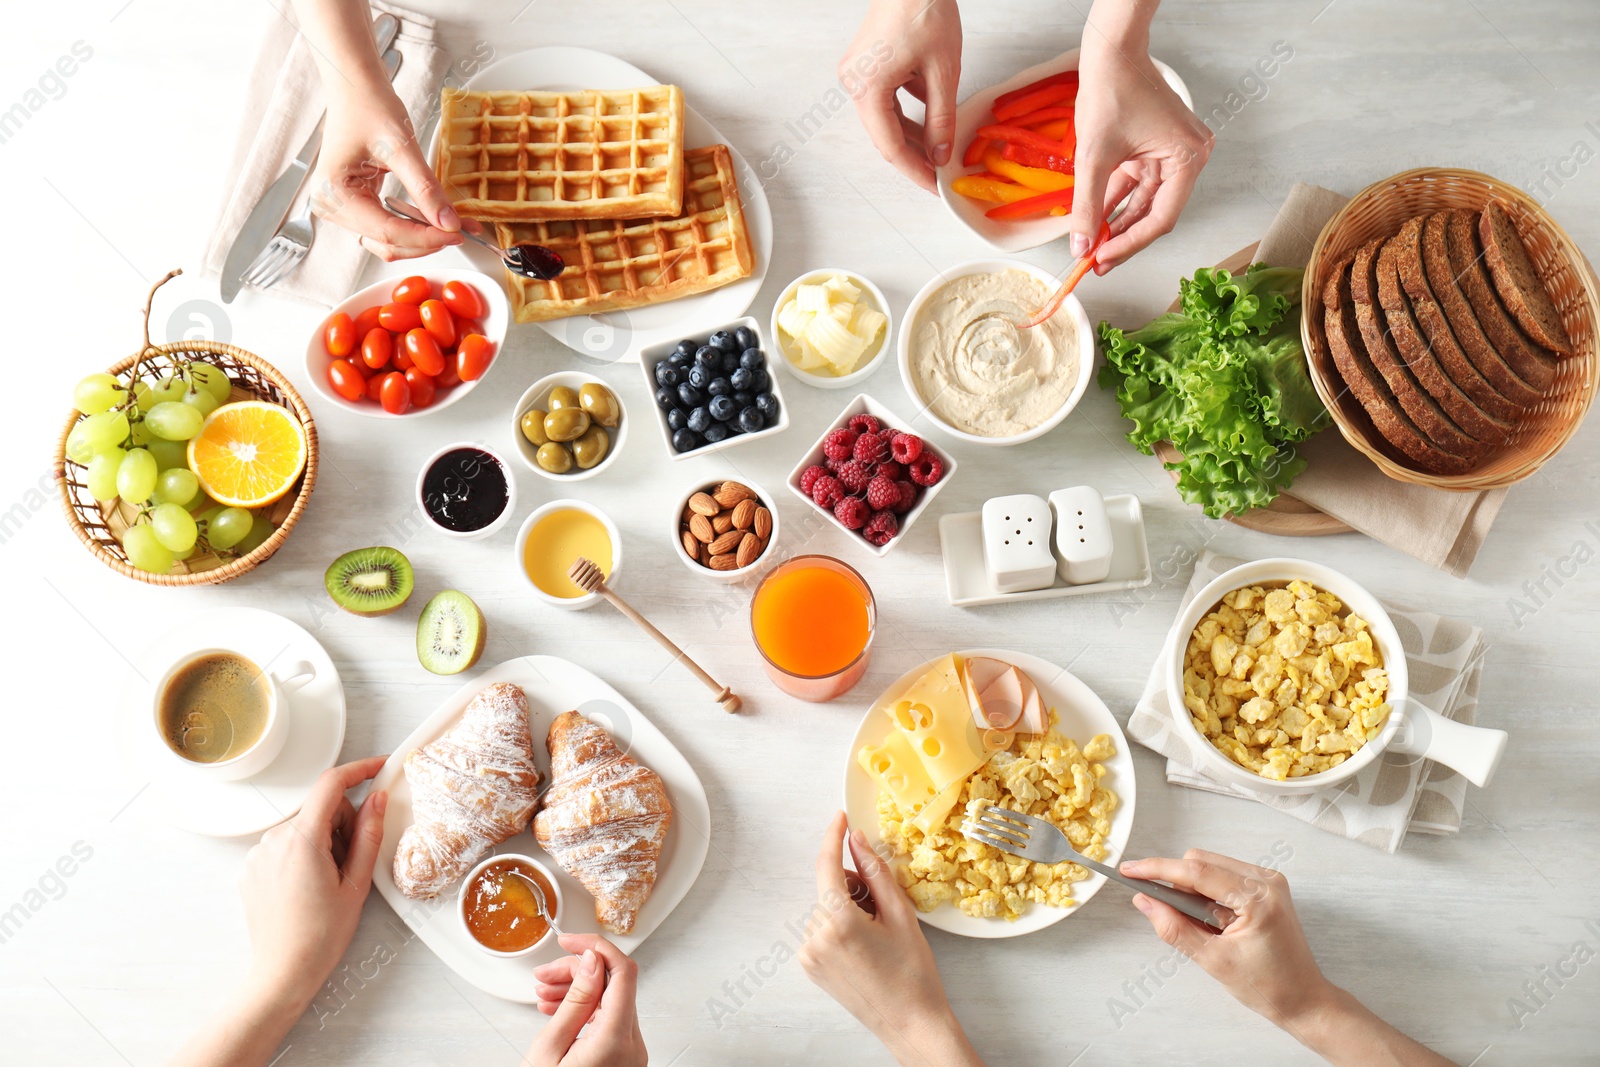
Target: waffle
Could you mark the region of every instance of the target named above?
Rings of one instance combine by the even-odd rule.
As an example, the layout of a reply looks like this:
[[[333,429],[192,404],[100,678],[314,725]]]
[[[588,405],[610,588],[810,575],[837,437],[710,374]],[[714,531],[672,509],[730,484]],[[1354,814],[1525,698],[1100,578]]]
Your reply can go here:
[[[627,218],[676,216],[682,209],[683,98],[677,86],[654,86],[636,89],[559,92],[473,92],[444,88],[442,95],[437,174],[460,215],[492,222],[563,218]]]
[[[748,276],[754,267],[749,234],[734,175],[731,154],[724,144],[684,152],[683,213],[671,219],[600,220],[559,220],[495,225],[501,247],[527,243],[546,245],[561,255],[568,267],[552,281],[537,281],[507,273],[515,322],[532,322],[649,305],[711,290]]]

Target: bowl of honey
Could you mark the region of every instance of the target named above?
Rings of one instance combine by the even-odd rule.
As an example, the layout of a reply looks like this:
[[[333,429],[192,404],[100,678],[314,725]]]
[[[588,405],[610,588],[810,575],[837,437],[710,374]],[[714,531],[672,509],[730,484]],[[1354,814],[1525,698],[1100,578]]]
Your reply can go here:
[[[529,515],[520,528],[517,539],[517,559],[520,572],[537,599],[552,606],[565,609],[583,609],[600,600],[597,593],[586,593],[568,578],[568,570],[580,555],[596,564],[609,583],[613,581],[621,560],[621,538],[617,527],[607,515],[592,505],[576,499],[558,499],[542,505]]]
[[[530,856],[519,854],[492,855],[474,867],[463,882],[459,895],[458,913],[469,936],[486,954],[504,958],[523,956],[534,951],[556,932],[562,909],[560,886],[550,869]]]

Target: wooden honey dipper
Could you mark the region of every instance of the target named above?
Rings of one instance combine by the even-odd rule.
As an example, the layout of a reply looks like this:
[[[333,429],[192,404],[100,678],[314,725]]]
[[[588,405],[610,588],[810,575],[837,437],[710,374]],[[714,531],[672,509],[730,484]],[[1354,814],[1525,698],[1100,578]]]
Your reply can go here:
[[[568,577],[585,593],[597,593],[656,640],[662,646],[683,662],[697,678],[716,694],[715,698],[728,713],[740,711],[741,701],[728,687],[717,682],[679,647],[606,585],[604,575],[598,566],[587,558],[579,556],[568,570]]]

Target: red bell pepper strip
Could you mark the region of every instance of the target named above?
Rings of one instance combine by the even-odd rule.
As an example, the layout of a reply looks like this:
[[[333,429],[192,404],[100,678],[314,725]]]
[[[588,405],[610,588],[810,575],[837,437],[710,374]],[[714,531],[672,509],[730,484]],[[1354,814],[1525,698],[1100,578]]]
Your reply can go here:
[[[1046,212],[1051,208],[1059,206],[1071,209],[1074,190],[1069,187],[994,207],[985,212],[986,217],[998,220],[1019,219]]]
[[[1004,107],[1029,94],[1048,86],[1071,84],[1074,88],[1078,85],[1079,75],[1077,70],[1070,70],[1051,75],[1003,94],[996,98],[993,107],[997,108]]]
[[[1025,328],[1030,328],[1041,324],[1053,316],[1076,285],[1096,263],[1098,250],[1110,236],[1109,222],[1102,221],[1097,237],[1089,251],[1074,264],[1065,277],[1061,286],[1027,324]]]
[[[1059,149],[1054,153],[1041,151],[1026,145],[1007,143],[1001,150],[1002,158],[1028,167],[1048,170],[1065,175],[1075,174],[1073,159],[1059,154]]]
[[[962,165],[968,167],[975,166],[980,164],[991,143],[988,138],[974,137],[965,150],[962,161]]]
[[[1046,153],[1059,154],[1061,150],[1061,142],[1042,135],[1034,131],[1011,125],[998,124],[981,127],[977,132],[977,136],[997,141],[1027,145]]]
[[[1047,107],[1023,116],[1013,124],[1036,130],[1043,124],[1057,120],[1072,120],[1075,116],[1075,107],[1070,106],[1062,107]]]
[[[1042,88],[1005,104],[997,104],[993,110],[995,119],[1000,122],[1008,122],[1036,111],[1062,102],[1074,98],[1077,90],[1076,85],[1066,84],[1058,84]]]

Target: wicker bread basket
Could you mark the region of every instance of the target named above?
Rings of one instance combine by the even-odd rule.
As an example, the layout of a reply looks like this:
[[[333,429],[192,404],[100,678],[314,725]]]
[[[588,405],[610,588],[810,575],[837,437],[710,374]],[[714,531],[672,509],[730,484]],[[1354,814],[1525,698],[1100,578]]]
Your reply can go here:
[[[227,373],[234,385],[229,401],[262,400],[288,408],[297,418],[305,434],[307,454],[303,472],[290,492],[257,516],[269,520],[277,527],[268,539],[243,557],[212,553],[177,562],[169,573],[155,574],[131,566],[118,538],[138,514],[135,508],[119,500],[103,506],[91,497],[86,484],[86,468],[66,459],[66,438],[82,416],[74,411],[57,441],[53,469],[67,519],[72,530],[97,558],[123,575],[158,586],[186,586],[222,583],[247,573],[272,556],[285,541],[307,505],[315,483],[318,464],[317,436],[311,413],[296,390],[278,370],[255,355],[230,345],[196,340],[153,346],[145,351],[141,369],[157,376],[172,373],[191,359],[214,363]],[[120,377],[141,359],[137,354],[121,360],[107,372]]]
[[[1382,180],[1361,191],[1326,224],[1313,247],[1303,283],[1302,334],[1313,384],[1345,439],[1395,480],[1454,491],[1477,491],[1508,486],[1531,475],[1572,437],[1600,387],[1600,280],[1567,233],[1527,194],[1486,174],[1462,169],[1419,168]],[[1442,476],[1418,471],[1382,437],[1346,385],[1331,356],[1324,331],[1323,288],[1341,259],[1372,238],[1395,235],[1408,218],[1447,209],[1481,210],[1492,199],[1499,200],[1517,228],[1574,344],[1574,355],[1561,360],[1549,391],[1525,416],[1517,436],[1474,469],[1460,475]]]

